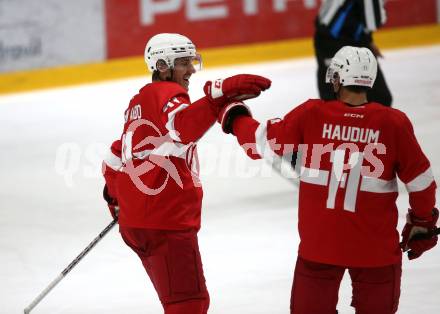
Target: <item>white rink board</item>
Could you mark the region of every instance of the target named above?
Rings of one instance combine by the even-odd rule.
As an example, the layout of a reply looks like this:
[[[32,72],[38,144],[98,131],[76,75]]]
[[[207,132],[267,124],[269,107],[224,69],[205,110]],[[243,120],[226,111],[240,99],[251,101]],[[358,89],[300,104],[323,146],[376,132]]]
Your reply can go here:
[[[124,110],[130,98],[145,83],[144,78],[70,88],[0,97],[0,141],[2,148],[0,159],[0,290],[0,314],[20,313],[45,288],[111,220],[101,195],[100,152],[121,132]],[[216,124],[200,143],[200,155],[205,196],[200,244],[211,301],[210,314],[288,314],[291,283],[298,242],[297,225],[297,189],[275,174],[268,175],[261,162],[247,159],[231,136],[224,136]],[[32,313],[69,314],[130,313],[134,314],[161,313],[160,304],[137,257],[124,245],[115,229],[38,305]],[[440,178],[440,128],[438,122],[440,118],[440,45],[430,48],[387,51],[381,63],[395,100],[395,107],[406,112],[414,124],[421,146],[431,161],[435,177]],[[205,80],[245,72],[265,75],[273,80],[273,86],[259,98],[248,102],[256,118],[261,120],[283,115],[296,105],[310,97],[316,97],[315,60],[309,59],[232,67],[200,72],[191,79],[192,99],[199,98]],[[413,262],[405,261],[399,314],[431,314],[440,312],[438,288],[440,281],[440,246]],[[350,286],[345,277],[341,288],[338,309],[343,314],[355,313],[350,307]],[[398,200],[400,211],[399,229],[403,226],[407,204],[407,193],[402,192]],[[55,158],[64,146],[77,153]]]
[[[0,5],[0,72],[7,72],[74,64],[88,63],[102,61],[106,58],[103,8],[104,4],[103,0],[79,0],[71,1],[49,0],[1,0]]]

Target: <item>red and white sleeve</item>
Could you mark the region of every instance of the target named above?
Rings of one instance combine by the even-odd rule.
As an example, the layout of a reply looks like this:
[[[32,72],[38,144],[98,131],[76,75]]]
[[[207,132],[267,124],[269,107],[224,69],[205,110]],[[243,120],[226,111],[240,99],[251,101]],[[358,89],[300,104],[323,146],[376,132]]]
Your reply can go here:
[[[207,97],[204,97],[191,104],[188,98],[183,96],[171,98],[164,108],[162,119],[171,138],[175,141],[185,143],[197,142],[215,122],[217,117],[217,116],[210,103]]]
[[[435,198],[436,184],[429,161],[423,152],[415,136],[413,127],[406,115],[402,114],[403,117],[397,140],[397,154],[398,158],[397,169],[397,174],[405,186],[409,194],[409,203],[416,216],[422,218],[432,217],[432,210],[435,205]]]
[[[277,118],[269,120],[265,123],[261,123],[248,116],[241,116],[236,118],[233,124],[233,132],[236,136],[239,142],[250,158],[255,159],[265,158],[269,159],[273,158],[274,153],[281,156],[297,151],[299,145],[302,141],[302,125],[307,107],[308,105],[304,104],[295,108],[282,119]]]
[[[122,167],[121,154],[122,147],[121,146],[121,140],[117,140],[113,142],[113,143],[104,158],[102,165],[102,172],[106,182],[108,190],[109,195],[116,198],[116,175],[118,170]]]

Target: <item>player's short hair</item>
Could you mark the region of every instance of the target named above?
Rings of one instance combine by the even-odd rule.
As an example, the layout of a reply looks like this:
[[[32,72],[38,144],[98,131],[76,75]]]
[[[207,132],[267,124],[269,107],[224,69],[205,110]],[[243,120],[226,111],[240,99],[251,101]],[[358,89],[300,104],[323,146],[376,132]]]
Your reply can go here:
[[[152,79],[153,83],[154,81],[158,81],[162,80],[160,78],[160,72],[158,70],[154,70],[156,71],[153,71],[152,75]]]

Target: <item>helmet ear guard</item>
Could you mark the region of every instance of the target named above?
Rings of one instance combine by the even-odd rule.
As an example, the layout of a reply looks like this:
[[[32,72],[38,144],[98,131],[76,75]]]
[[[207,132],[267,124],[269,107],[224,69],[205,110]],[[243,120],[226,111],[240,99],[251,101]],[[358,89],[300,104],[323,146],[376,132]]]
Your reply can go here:
[[[163,60],[161,59],[156,62],[156,69],[160,72],[166,72],[169,68],[170,70],[170,68],[167,63]]]
[[[326,83],[333,83],[336,74],[338,74],[342,86],[362,86],[372,88],[377,74],[377,62],[375,57],[371,51],[367,48],[362,48],[349,46],[345,46],[339,50],[332,59],[326,73]]]

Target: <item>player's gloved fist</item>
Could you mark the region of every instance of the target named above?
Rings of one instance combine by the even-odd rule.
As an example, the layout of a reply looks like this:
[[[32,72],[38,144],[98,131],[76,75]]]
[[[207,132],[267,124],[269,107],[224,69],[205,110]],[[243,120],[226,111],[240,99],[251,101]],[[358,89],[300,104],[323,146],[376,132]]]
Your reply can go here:
[[[117,201],[114,197],[110,196],[107,185],[105,185],[103,191],[103,197],[106,202],[107,202],[109,210],[114,220],[115,219],[116,220],[118,218],[119,210],[118,202]]]
[[[250,109],[242,102],[234,102],[225,106],[221,109],[218,117],[218,121],[221,125],[222,129],[226,134],[233,133],[232,127],[234,119],[238,116],[242,115],[246,115],[252,117]]]
[[[433,208],[432,212],[432,216],[424,219],[415,216],[412,209],[408,209],[407,222],[402,232],[402,238],[401,247],[405,253],[406,251],[410,260],[420,257],[424,252],[432,248],[437,244],[438,236],[434,234],[436,228],[436,224],[439,216],[439,212],[437,208]]]
[[[271,85],[271,81],[264,77],[256,75],[246,74],[241,74],[223,79],[218,79],[213,82],[211,81],[207,81],[204,87],[204,91],[206,95],[212,102],[218,106],[221,106],[230,101],[239,101],[256,97],[260,95],[261,91],[268,89]]]

